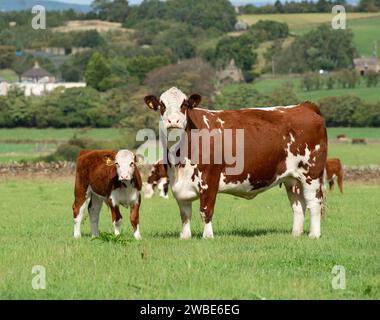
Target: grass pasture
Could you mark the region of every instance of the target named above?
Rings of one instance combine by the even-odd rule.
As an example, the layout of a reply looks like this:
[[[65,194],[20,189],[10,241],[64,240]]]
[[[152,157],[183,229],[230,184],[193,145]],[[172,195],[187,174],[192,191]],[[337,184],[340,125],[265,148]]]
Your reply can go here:
[[[346,28],[352,30],[354,35],[354,43],[358,51],[361,55],[372,56],[372,45],[374,40],[380,41],[380,13],[370,13],[348,12],[347,17]],[[251,15],[241,15],[240,19],[246,22],[250,25],[256,23],[260,20],[272,20],[280,22],[285,22],[289,25],[290,31],[294,34],[302,34],[311,30],[321,24],[330,24],[334,15],[329,13],[304,13],[302,14],[273,14]]]
[[[32,160],[40,156],[43,156],[54,151],[58,144],[68,140],[75,134],[96,140],[103,140],[112,142],[114,138],[119,138],[123,132],[116,128],[102,129],[89,129],[85,130],[73,129],[35,129],[18,128],[14,129],[0,129],[0,163],[6,163],[11,161]],[[339,134],[345,134],[350,138],[366,138],[371,142],[380,141],[380,128],[328,128],[328,133],[330,141],[329,150],[329,157],[339,157],[345,165],[352,166],[380,165],[380,143],[371,143],[367,145],[363,145],[339,144],[335,143],[335,137]]]
[[[364,83],[362,83],[355,88],[335,88],[330,90],[325,88],[322,88],[318,90],[306,91],[303,90],[300,85],[301,81],[301,76],[292,76],[290,79],[289,76],[277,76],[274,78],[270,77],[257,80],[251,85],[260,92],[267,94],[271,93],[275,90],[284,85],[290,83],[294,86],[294,91],[300,100],[307,100],[318,101],[323,98],[328,97],[335,96],[337,97],[350,95],[353,96],[357,96],[366,101],[370,103],[379,102],[380,98],[379,87],[372,87],[370,88],[366,87]],[[223,90],[233,90],[234,85],[230,85],[231,88],[226,88]]]
[[[330,22],[335,15],[330,13],[303,13],[301,14],[296,13],[292,14],[268,14],[246,15],[242,15],[238,18],[250,25],[254,24],[261,20],[269,20],[288,23],[290,29],[300,29],[321,24]],[[373,18],[380,18],[380,13],[372,13],[352,12],[348,12],[347,15],[347,21],[361,20]]]
[[[344,196],[336,193],[328,197],[329,212],[322,224],[323,237],[318,240],[311,240],[305,235],[294,239],[290,234],[292,220],[290,208],[284,190],[276,188],[249,201],[223,195],[218,196],[214,221],[215,240],[207,241],[201,239],[202,227],[197,208],[198,203],[194,204],[192,229],[194,238],[186,242],[179,240],[180,219],[174,199],[164,200],[156,196],[148,200],[143,199],[140,221],[143,239],[140,243],[132,239],[126,210],[122,211],[124,218],[122,241],[111,241],[91,240],[89,234],[89,218],[85,219],[82,226],[82,239],[76,241],[72,237],[71,205],[73,200],[73,178],[26,181],[19,179],[3,181],[0,185],[0,192],[5,200],[0,203],[3,218],[0,227],[0,299],[47,299],[113,298],[134,299],[355,299],[380,299],[380,235],[378,231],[380,220],[378,213],[379,185],[346,185]],[[43,265],[46,269],[46,290],[33,290],[31,286],[32,276],[31,270],[34,265]],[[331,285],[332,269],[336,265],[343,265],[346,271],[346,290],[334,290]],[[101,232],[112,232],[110,213],[103,207],[100,224]],[[18,200],[28,198],[28,206]],[[305,225],[307,231],[309,223],[308,217]]]

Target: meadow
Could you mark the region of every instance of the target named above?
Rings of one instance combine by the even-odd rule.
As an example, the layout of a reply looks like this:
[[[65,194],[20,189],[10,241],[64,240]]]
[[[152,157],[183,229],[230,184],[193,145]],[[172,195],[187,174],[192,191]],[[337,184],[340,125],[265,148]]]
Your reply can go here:
[[[318,101],[323,98],[328,97],[335,96],[337,97],[350,95],[351,96],[357,96],[367,102],[372,103],[380,101],[380,91],[379,87],[372,87],[368,88],[363,81],[355,88],[336,88],[332,89],[322,88],[318,90],[304,91],[301,87],[301,76],[292,75],[292,77],[286,76],[278,76],[259,79],[252,83],[252,87],[263,93],[268,94],[272,93],[275,90],[286,84],[291,84],[297,96],[300,100],[305,100]],[[233,90],[235,85],[231,85],[230,88],[226,88],[223,90]]]
[[[38,129],[16,128],[14,129],[0,129],[0,163],[8,163],[12,161],[30,161],[53,152],[59,144],[68,140],[74,136],[83,137],[92,139],[112,142],[115,138],[119,138],[124,132],[117,128],[99,129]],[[353,166],[380,165],[380,132],[380,128],[328,128],[328,133],[330,141],[329,148],[329,157],[339,157],[344,165]],[[367,138],[369,142],[377,142],[366,145],[356,145],[336,143],[335,139],[338,134],[346,134],[348,138]]]
[[[380,44],[380,13],[357,13],[347,13],[346,29],[351,29],[354,35],[354,43],[360,55],[372,56],[373,42],[375,39]],[[289,26],[290,30],[292,34],[302,34],[311,30],[321,24],[331,23],[332,17],[335,15],[327,13],[307,13],[303,14],[274,14],[252,15],[243,15],[239,18],[249,24],[254,24],[260,20],[272,20],[282,22],[286,22]]]
[[[73,240],[71,206],[73,199],[73,187],[74,177],[56,179],[24,180],[19,178],[7,179],[0,184],[0,193],[5,200],[0,203],[2,222],[0,226],[0,299],[174,299],[380,299],[380,293],[380,244],[378,202],[380,195],[379,185],[346,184],[345,194],[334,193],[328,197],[328,212],[322,223],[322,236],[318,241],[307,238],[310,218],[306,219],[305,230],[306,234],[297,238],[291,236],[292,215],[284,189],[275,188],[249,201],[225,195],[218,196],[214,221],[215,240],[201,240],[203,228],[198,211],[199,202],[193,205],[192,239],[187,241],[179,240],[180,222],[177,206],[172,196],[167,200],[157,197],[143,201],[140,213],[140,222],[143,239],[140,243],[133,239],[127,211],[123,209],[124,219],[122,236],[118,238],[107,235],[113,230],[109,210],[103,207],[100,223],[103,238],[91,240],[88,216],[83,222],[81,239]],[[46,267],[46,290],[32,290],[32,268],[35,264]],[[332,270],[335,265],[344,266],[346,273],[346,290],[332,289]],[[19,199],[27,199],[27,205]]]

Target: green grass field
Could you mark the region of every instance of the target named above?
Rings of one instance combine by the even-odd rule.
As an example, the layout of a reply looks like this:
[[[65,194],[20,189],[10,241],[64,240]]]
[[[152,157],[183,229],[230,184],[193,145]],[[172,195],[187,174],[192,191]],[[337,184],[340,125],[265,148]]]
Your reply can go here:
[[[11,161],[32,160],[40,156],[43,156],[54,151],[58,144],[52,143],[39,143],[39,139],[65,141],[71,138],[74,133],[79,131],[75,129],[31,129],[17,128],[15,129],[0,129],[0,159],[0,163],[7,163]],[[329,152],[329,157],[337,157],[341,159],[344,164],[349,166],[370,165],[380,165],[380,144],[359,145],[343,144],[334,143],[335,137],[339,134],[345,134],[350,138],[366,138],[370,140],[380,140],[380,128],[328,128],[328,132],[330,141]],[[119,129],[111,128],[109,129],[93,129],[86,131],[85,136],[95,139],[109,140],[110,141],[121,135]],[[23,140],[28,139],[31,143],[17,143],[17,139]],[[4,139],[10,141],[10,143],[1,143]]]
[[[201,240],[202,226],[196,202],[194,206],[192,229],[194,238],[186,242],[179,240],[180,220],[177,207],[173,198],[166,200],[156,197],[143,201],[140,216],[140,221],[143,240],[139,242],[133,240],[126,209],[124,215],[122,241],[90,241],[88,216],[82,226],[82,240],[72,239],[72,225],[71,206],[73,199],[73,179],[39,180],[7,180],[0,183],[0,193],[5,200],[0,203],[3,218],[0,227],[0,299],[86,299],[90,298],[155,299],[380,299],[380,244],[378,202],[380,195],[379,185],[346,185],[344,196],[336,193],[328,197],[329,212],[322,224],[322,239],[312,240],[305,235],[295,239],[290,235],[292,215],[284,190],[276,188],[249,201],[223,195],[218,197],[214,219],[215,240]],[[46,290],[32,290],[32,268],[35,264],[46,267]],[[342,265],[346,271],[346,290],[336,290],[332,288],[332,268],[336,265]],[[112,232],[110,213],[103,207],[100,224],[101,232]],[[19,199],[28,199],[28,206]],[[307,217],[306,232],[310,225]]]
[[[311,25],[316,25],[331,22],[334,15],[330,13],[306,13],[300,14],[294,13],[296,14],[268,14],[246,15],[242,15],[238,18],[250,25],[254,24],[261,20],[269,20],[288,23],[290,29],[298,29],[305,28]],[[351,13],[347,13],[347,19],[349,22],[357,20],[362,20],[372,18],[380,18],[380,13],[364,13],[355,12]]]
[[[255,81],[252,86],[259,91],[267,94],[271,93],[276,89],[287,83],[292,83],[294,87],[294,91],[300,100],[307,100],[318,101],[325,97],[338,96],[336,97],[349,95],[353,96],[357,96],[364,100],[368,102],[380,102],[380,87],[373,87],[369,88],[363,83],[359,86],[355,88],[346,89],[340,88],[336,88],[329,90],[324,88],[319,90],[305,91],[301,89],[300,84],[301,78],[298,76],[294,76],[290,79],[289,76],[278,76],[274,78],[267,78]],[[230,88],[224,88],[224,90],[233,90],[235,85],[231,85]]]
[[[120,135],[123,129],[110,128],[90,129],[84,128],[86,129],[67,128],[69,129],[58,129],[52,128],[48,129],[26,128],[14,128],[10,129],[2,128],[0,130],[0,142],[6,140],[10,141],[11,140],[19,141],[20,140],[35,140],[39,141],[50,140],[65,141],[71,138],[75,135],[79,137],[88,138],[96,140],[110,140],[115,139],[115,136]]]
[[[372,49],[373,41],[376,40],[380,44],[380,13],[347,13],[347,19],[346,28],[352,30],[354,35],[354,43],[360,55],[372,56]],[[243,15],[239,18],[250,24],[254,24],[260,20],[272,20],[281,22],[285,22],[289,25],[290,31],[294,34],[302,34],[307,32],[321,24],[330,23],[333,15],[328,13],[310,13],[306,14],[275,14],[253,15]]]

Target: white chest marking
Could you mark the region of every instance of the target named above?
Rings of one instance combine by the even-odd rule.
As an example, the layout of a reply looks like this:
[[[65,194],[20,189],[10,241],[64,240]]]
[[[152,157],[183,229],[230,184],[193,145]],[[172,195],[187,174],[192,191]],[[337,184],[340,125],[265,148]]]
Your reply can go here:
[[[179,200],[194,200],[198,198],[199,194],[199,185],[201,172],[198,171],[198,175],[194,175],[194,170],[196,169],[196,165],[192,165],[189,159],[186,159],[184,167],[174,166],[168,167],[168,171],[169,179],[173,194]]]
[[[135,188],[132,186],[130,182],[127,182],[127,187],[123,187],[115,189],[111,192],[110,198],[112,202],[113,206],[122,205],[126,207],[132,206],[133,205],[138,202],[139,196],[139,191]]]

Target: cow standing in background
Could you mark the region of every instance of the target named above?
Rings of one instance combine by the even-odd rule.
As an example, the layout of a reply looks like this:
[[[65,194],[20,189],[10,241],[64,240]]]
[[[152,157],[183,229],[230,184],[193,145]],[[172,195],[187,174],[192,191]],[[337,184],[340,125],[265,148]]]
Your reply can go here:
[[[164,165],[162,160],[160,160],[153,165],[151,170],[147,179],[147,183],[143,186],[145,198],[151,198],[154,193],[154,189],[157,188],[160,192],[160,196],[168,200],[168,195],[169,179]]]
[[[324,183],[323,179],[327,153],[327,135],[323,116],[317,106],[309,101],[294,106],[257,109],[225,110],[206,110],[198,108],[202,98],[196,94],[187,97],[182,91],[173,87],[165,92],[158,98],[153,95],[146,96],[144,100],[149,108],[160,112],[162,123],[168,134],[174,129],[182,130],[186,141],[177,143],[178,148],[176,153],[182,157],[178,163],[168,160],[167,169],[172,192],[178,204],[182,221],[182,231],[180,237],[185,240],[191,237],[190,222],[192,214],[192,201],[200,198],[200,213],[204,223],[203,238],[213,238],[212,220],[217,193],[222,192],[245,198],[250,199],[280,183],[284,183],[293,212],[293,235],[298,236],[304,232],[304,217],[306,208],[310,209],[311,215],[310,238],[319,238],[321,234],[320,224],[324,198]],[[241,144],[243,139],[243,169],[239,174],[231,174],[229,169],[233,166],[225,154],[226,148],[237,150],[237,144]],[[212,132],[213,136],[211,140],[209,153],[210,161],[204,162],[198,140],[192,141],[193,133],[197,130]],[[228,133],[232,131],[232,146],[223,145],[222,150],[218,154],[214,149],[216,138],[225,140],[226,128]],[[192,159],[193,148],[200,148],[197,160]],[[238,138],[238,128],[243,131],[243,138]],[[167,155],[172,149],[164,145]],[[218,163],[215,158],[222,159]],[[183,147],[187,151],[181,152]]]
[[[343,180],[344,172],[342,167],[341,162],[339,159],[335,158],[336,159],[328,159],[326,162],[326,170],[327,180],[329,183],[329,187],[331,192],[333,191],[334,187],[334,181],[336,177],[338,185],[338,186],[341,193],[343,193]]]
[[[88,209],[90,219],[92,236],[95,237],[99,235],[98,225],[100,212],[104,201],[111,209],[115,235],[119,235],[121,231],[121,227],[122,217],[118,206],[130,207],[130,221],[133,228],[134,236],[137,240],[141,239],[139,227],[139,209],[141,201],[140,191],[142,186],[141,176],[136,164],[140,156],[135,156],[131,151],[127,150],[114,151],[112,150],[86,150],[80,152],[77,159],[75,189],[75,200],[73,205],[74,227],[74,237],[78,239],[81,235],[81,224],[88,201],[89,201]]]

